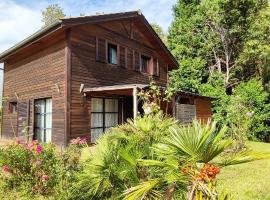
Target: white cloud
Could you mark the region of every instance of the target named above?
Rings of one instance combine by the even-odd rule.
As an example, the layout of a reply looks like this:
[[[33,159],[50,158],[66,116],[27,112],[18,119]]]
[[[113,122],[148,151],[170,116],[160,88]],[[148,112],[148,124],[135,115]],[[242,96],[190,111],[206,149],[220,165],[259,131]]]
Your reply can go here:
[[[0,3],[0,52],[1,52],[11,47],[31,34],[40,28],[42,24],[41,21],[41,16],[40,9],[35,9],[22,6],[10,0],[1,0]],[[1,102],[2,92],[3,72],[4,71],[0,70],[0,104]],[[0,62],[0,68],[3,68],[3,66]]]
[[[81,13],[88,15],[94,14],[98,12],[111,13],[138,10],[140,9],[150,23],[154,22],[162,26],[166,32],[172,20],[172,7],[176,2],[178,0],[41,0],[37,1],[33,0],[23,0],[19,3],[14,0],[0,0],[0,52],[1,52],[11,47],[36,31],[42,26],[41,17],[41,10],[45,8],[50,4],[57,3],[63,8],[67,16],[77,16]],[[0,71],[0,95],[1,97],[2,83],[2,71]],[[1,63],[0,66],[2,69]]]
[[[163,27],[166,32],[172,20],[172,7],[178,0],[79,0],[81,1],[73,0],[58,0],[57,2],[64,7],[64,9],[68,15],[77,15],[83,13],[87,15],[94,14],[97,12],[103,12],[105,13],[120,12],[138,10],[140,9],[145,16],[149,21],[150,23],[155,22]]]
[[[26,7],[18,4],[10,0],[1,0],[0,3],[0,52],[1,52],[12,46],[18,42],[22,40],[40,28],[42,24],[41,21],[41,14],[40,9]]]
[[[0,53],[38,30],[42,26],[41,17],[41,10],[50,4],[57,3],[63,8],[67,16],[77,16],[81,13],[88,15],[94,14],[98,12],[111,13],[138,10],[140,9],[145,16],[151,23],[154,22],[162,26],[166,32],[172,20],[172,7],[176,2],[178,0],[106,0],[43,0],[35,1],[33,0],[16,2],[16,0],[0,0]]]

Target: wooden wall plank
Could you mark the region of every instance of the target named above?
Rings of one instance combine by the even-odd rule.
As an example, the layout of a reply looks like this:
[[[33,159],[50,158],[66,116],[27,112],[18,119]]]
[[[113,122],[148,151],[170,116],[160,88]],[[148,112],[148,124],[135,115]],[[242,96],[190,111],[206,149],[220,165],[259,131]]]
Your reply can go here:
[[[52,141],[60,145],[64,145],[64,137],[65,117],[64,113],[65,91],[65,43],[62,36],[54,39],[54,43],[49,46],[46,45],[30,55],[28,55],[19,59],[15,57],[4,64],[4,88],[3,95],[6,100],[3,107],[3,120],[2,137],[8,139],[13,138],[14,134],[12,130],[12,126],[17,127],[17,122],[14,115],[10,115],[8,109],[9,99],[17,99],[19,105],[24,102],[30,101],[30,113],[28,118],[30,127],[28,132],[33,135],[33,127],[34,123],[33,114],[33,108],[34,100],[40,98],[52,97],[53,114],[52,117],[53,122],[52,127]],[[22,127],[20,126],[16,135],[21,135]],[[18,121],[20,125],[25,120],[19,121]],[[15,94],[17,94],[18,100]]]
[[[149,76],[138,71],[134,70],[134,59],[133,52],[138,52],[136,62],[138,70],[140,69],[139,57],[140,53],[153,56],[154,57],[161,60],[160,77],[154,77],[155,81],[160,85],[165,86],[167,82],[167,74],[165,61],[162,61],[162,59],[150,46],[142,45],[143,41],[141,43],[135,42],[128,37],[129,36],[124,37],[124,29],[119,30],[119,34],[110,31],[99,26],[91,25],[83,25],[72,28],[71,49],[72,61],[71,78],[72,82],[71,97],[71,139],[80,136],[85,136],[90,134],[91,106],[90,99],[80,94],[79,90],[81,83],[85,84],[85,87],[94,87],[121,84],[145,84],[149,83]],[[96,38],[112,41],[119,46],[120,54],[119,61],[120,59],[119,65],[111,65],[104,62],[100,62],[96,60],[96,53],[102,53],[96,50],[96,45],[100,44],[96,42]],[[119,23],[114,27],[114,23],[111,22],[110,28],[123,28]],[[144,44],[148,44],[147,40]]]

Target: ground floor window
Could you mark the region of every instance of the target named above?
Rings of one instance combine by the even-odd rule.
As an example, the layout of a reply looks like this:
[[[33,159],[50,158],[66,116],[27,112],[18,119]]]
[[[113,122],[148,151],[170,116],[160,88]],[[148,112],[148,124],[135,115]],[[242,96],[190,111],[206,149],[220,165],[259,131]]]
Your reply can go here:
[[[52,99],[50,98],[45,98],[47,99],[43,99],[35,100],[34,105],[34,139],[39,140],[37,141],[47,143],[51,142],[52,136]]]
[[[94,142],[99,138],[102,133],[111,127],[118,125],[119,121],[119,116],[118,118],[119,113],[118,104],[118,99],[108,98],[92,98],[91,101],[91,141]]]

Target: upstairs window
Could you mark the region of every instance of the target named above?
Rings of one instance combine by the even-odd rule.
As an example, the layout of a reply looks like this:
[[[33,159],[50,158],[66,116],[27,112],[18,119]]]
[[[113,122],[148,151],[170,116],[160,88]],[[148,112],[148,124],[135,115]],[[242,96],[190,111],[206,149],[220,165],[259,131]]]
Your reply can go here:
[[[16,114],[17,112],[17,102],[10,102],[9,105],[9,113]]]
[[[141,58],[141,72],[147,73],[149,68],[150,62],[151,59],[149,57],[142,55]]]
[[[118,64],[117,61],[117,46],[112,44],[108,43],[108,63],[116,65]]]

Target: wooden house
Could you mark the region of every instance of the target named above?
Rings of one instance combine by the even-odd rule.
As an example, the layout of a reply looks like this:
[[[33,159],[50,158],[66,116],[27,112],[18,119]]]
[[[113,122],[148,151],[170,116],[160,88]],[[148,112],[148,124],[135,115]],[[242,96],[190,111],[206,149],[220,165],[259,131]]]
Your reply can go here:
[[[2,129],[1,138],[7,139],[15,137],[23,137],[27,135],[30,139],[36,139],[42,142],[53,142],[59,145],[66,145],[72,138],[84,136],[91,136],[92,143],[107,129],[136,116],[141,106],[138,102],[137,91],[148,86],[149,82],[149,75],[159,85],[165,87],[167,82],[169,71],[178,67],[177,62],[141,13],[136,11],[122,13],[108,14],[61,19],[35,33],[13,47],[0,54],[0,62],[4,63],[4,76]],[[172,102],[171,114],[175,115],[180,121],[188,122],[194,118],[205,120],[211,119],[211,98],[184,92],[178,92]]]

